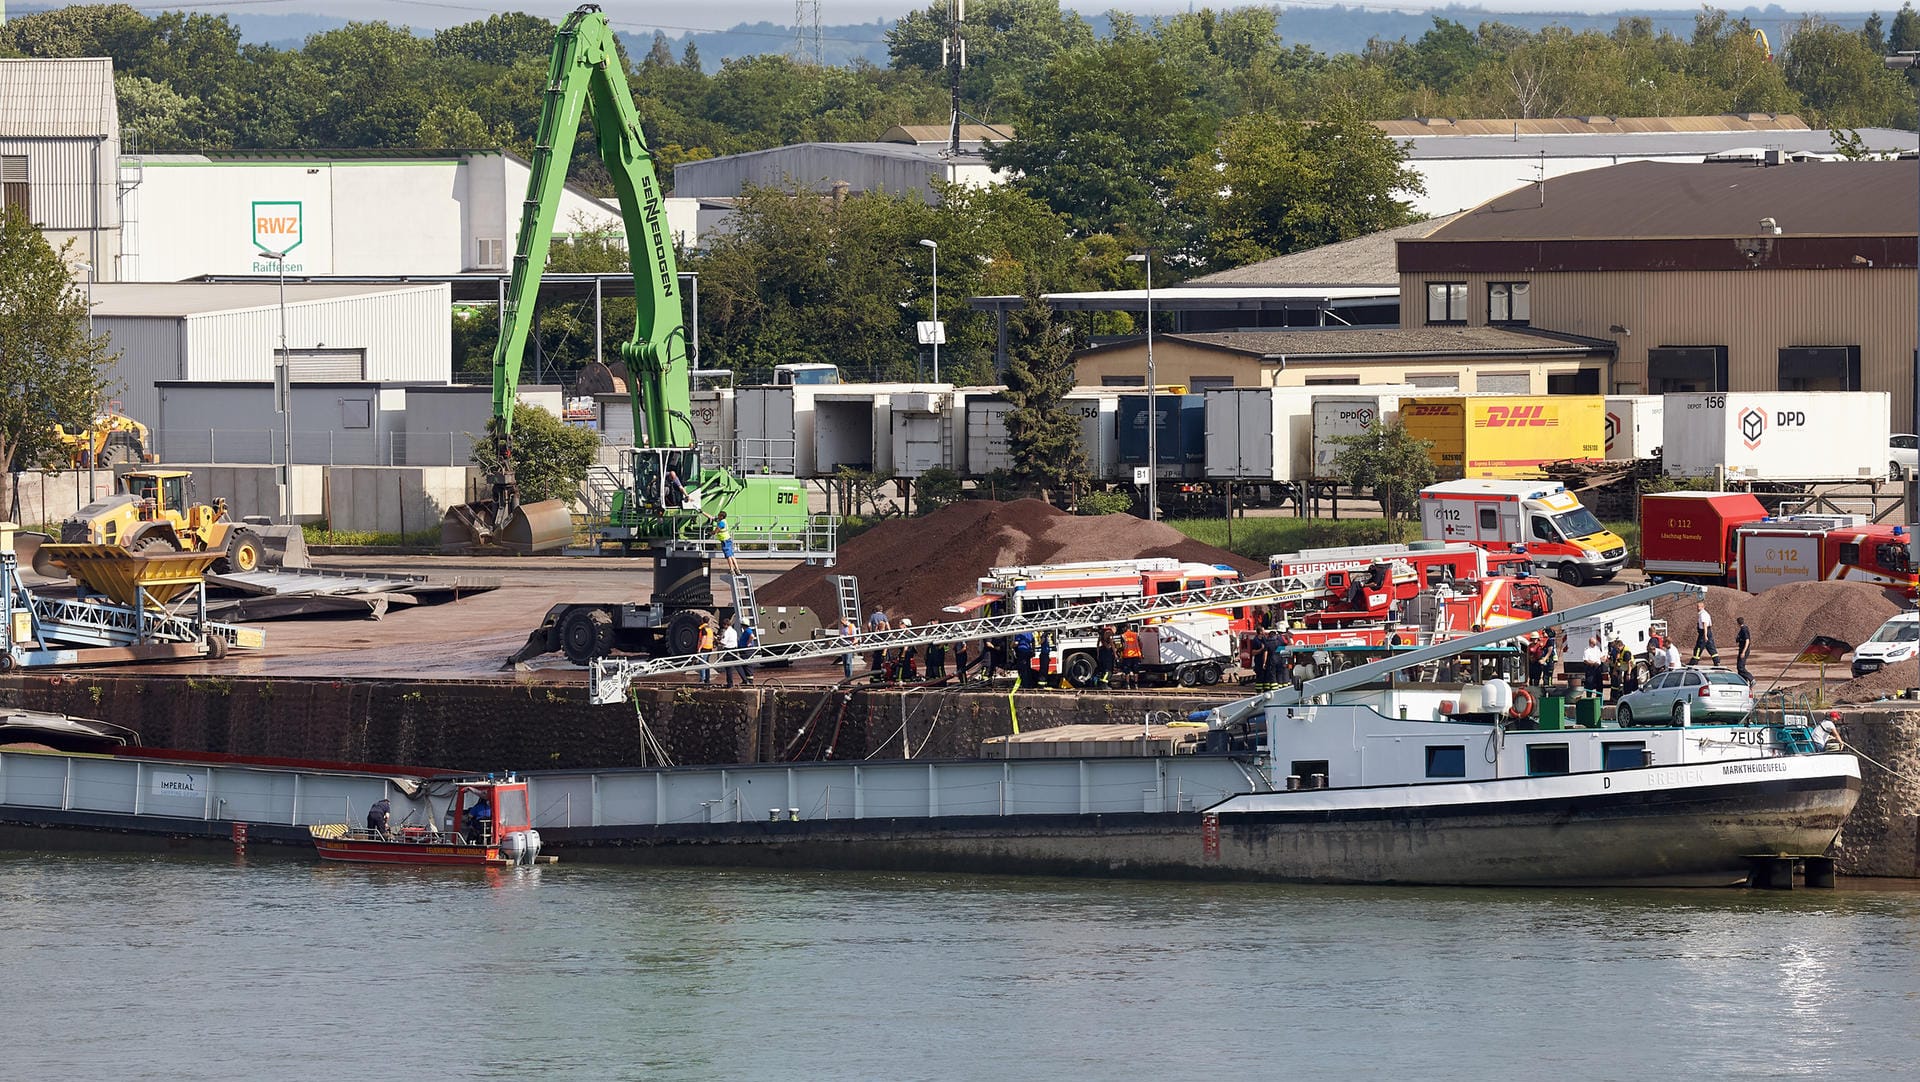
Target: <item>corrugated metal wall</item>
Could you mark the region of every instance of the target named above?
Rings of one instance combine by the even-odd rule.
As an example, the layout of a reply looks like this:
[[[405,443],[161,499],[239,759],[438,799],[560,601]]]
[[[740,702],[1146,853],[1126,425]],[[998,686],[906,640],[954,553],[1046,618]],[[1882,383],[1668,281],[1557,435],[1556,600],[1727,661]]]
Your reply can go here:
[[[1727,346],[1729,381],[1733,390],[1778,390],[1779,349],[1806,346],[1860,346],[1862,390],[1890,392],[1896,431],[1912,431],[1911,397],[1916,339],[1916,279],[1912,269],[1863,267],[1855,270],[1781,271],[1572,272],[1492,275],[1401,275],[1404,326],[1414,327],[1425,319],[1425,281],[1468,281],[1470,324],[1486,323],[1486,282],[1524,279],[1531,282],[1531,324],[1537,328],[1617,341],[1620,350],[1607,392],[1645,392],[1647,350],[1663,346]],[[1632,334],[1610,330],[1617,325]]]
[[[846,180],[853,192],[882,191],[898,194],[910,191],[929,193],[931,181],[945,176],[945,164],[936,158],[921,159],[863,152],[859,149],[806,143],[767,151],[679,164],[675,169],[675,197],[737,197],[746,184],[784,188],[794,184],[823,194],[830,191],[835,181]]]
[[[118,174],[118,141],[113,139],[0,139],[0,156],[27,156],[32,218],[44,228],[66,230],[117,229],[120,223],[116,189]],[[109,260],[118,252],[102,250],[102,261]]]
[[[447,383],[451,374],[450,286],[435,285],[387,293],[287,304],[287,346],[292,350],[366,350],[365,381]],[[178,378],[193,380],[271,380],[274,352],[279,348],[280,314],[278,306],[192,316],[186,319],[186,368]]]
[[[109,335],[109,348],[121,354],[112,374],[109,395],[121,401],[121,412],[151,426],[158,423],[159,401],[153,381],[182,378],[182,321],[172,317],[102,317],[95,320],[95,332]]]

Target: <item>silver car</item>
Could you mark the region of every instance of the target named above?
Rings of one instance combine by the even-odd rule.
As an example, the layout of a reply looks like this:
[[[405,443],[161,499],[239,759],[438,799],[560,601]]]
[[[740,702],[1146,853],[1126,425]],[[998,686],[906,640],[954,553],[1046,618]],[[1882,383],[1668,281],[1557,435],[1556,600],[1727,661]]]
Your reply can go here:
[[[1705,717],[1738,719],[1753,711],[1752,687],[1734,670],[1711,667],[1683,667],[1657,674],[1642,688],[1623,697],[1616,706],[1616,719],[1619,725],[1678,723],[1683,713],[1682,702],[1691,703],[1691,717],[1697,719]]]

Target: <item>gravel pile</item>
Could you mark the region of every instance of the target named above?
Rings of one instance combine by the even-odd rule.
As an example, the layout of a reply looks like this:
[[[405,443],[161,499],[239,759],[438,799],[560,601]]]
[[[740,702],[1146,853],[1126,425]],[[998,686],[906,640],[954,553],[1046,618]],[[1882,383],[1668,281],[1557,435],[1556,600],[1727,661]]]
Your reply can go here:
[[[994,566],[1159,557],[1233,566],[1249,577],[1265,574],[1265,566],[1191,539],[1171,527],[1124,515],[1072,517],[1037,499],[1008,502],[962,501],[924,517],[888,520],[842,545],[836,567],[799,566],[760,587],[757,593],[762,604],[807,606],[829,624],[838,618],[837,599],[828,575],[856,575],[865,611],[883,608],[893,617],[908,616],[918,623],[956,619],[941,608],[975,595],[976,580]]]
[[[1736,617],[1744,617],[1752,629],[1757,651],[1798,651],[1817,635],[1835,637],[1855,646],[1869,637],[1889,618],[1905,608],[1896,596],[1873,584],[1857,582],[1821,581],[1786,584],[1755,595],[1724,587],[1708,586],[1705,600],[1724,662],[1731,658],[1736,630]],[[1655,617],[1665,619],[1684,651],[1691,650],[1695,626],[1695,605],[1686,598],[1670,598],[1655,603]]]

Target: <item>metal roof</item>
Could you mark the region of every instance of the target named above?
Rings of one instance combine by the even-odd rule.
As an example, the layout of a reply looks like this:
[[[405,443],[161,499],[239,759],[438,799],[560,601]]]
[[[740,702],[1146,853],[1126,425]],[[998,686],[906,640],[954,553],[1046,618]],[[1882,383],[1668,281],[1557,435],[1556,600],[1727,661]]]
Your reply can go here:
[[[1323,286],[1281,287],[1202,287],[1172,286],[1152,290],[1151,303],[1156,311],[1189,310],[1289,310],[1398,301],[1398,285],[1390,286],[1327,287]],[[1143,311],[1147,304],[1148,292],[1143,290],[1042,294],[1042,299],[1055,311]],[[975,310],[1017,309],[1025,303],[1021,295],[991,295],[970,297],[970,304]]]
[[[119,130],[111,57],[60,59],[0,59],[0,137],[55,138],[118,138]]]
[[[1423,239],[1458,216],[1448,215],[1290,254],[1199,277],[1173,288],[1185,293],[1197,287],[1313,287],[1322,292],[1335,292],[1326,288],[1334,285],[1380,287],[1370,292],[1379,295],[1383,290],[1397,297],[1398,276],[1396,242],[1402,239]]]
[[[951,127],[945,124],[897,125],[882,133],[879,142],[946,145],[951,138]],[[961,124],[960,129],[961,143],[1005,142],[1014,138],[1014,128],[1010,125]]]
[[[92,286],[95,318],[176,318],[221,312],[277,307],[281,291],[276,279],[247,283],[97,283]],[[288,305],[353,297],[372,296],[440,288],[428,283],[380,286],[363,284],[305,284],[289,281],[285,291]]]
[[[1460,119],[1431,117],[1373,122],[1375,126],[1390,136],[1448,136],[1469,135],[1516,136],[1615,133],[1735,132],[1809,130],[1804,121],[1794,114],[1749,113],[1663,117],[1622,117],[1604,116]]]
[[[1782,233],[1798,236],[1912,236],[1916,233],[1915,174],[1920,162],[1907,161],[1801,162],[1783,164],[1636,162],[1549,178],[1542,186],[1528,185],[1464,213],[1422,242],[1606,240],[1721,237],[1748,238],[1758,235],[1761,219],[1772,218]]]
[[[1447,159],[1605,157],[1628,158],[1702,156],[1743,148],[1758,152],[1769,149],[1800,153],[1833,153],[1834,144],[1827,130],[1774,130],[1770,131],[1700,132],[1687,131],[1656,133],[1639,132],[1523,135],[1444,135],[1394,136],[1406,149],[1411,160],[1442,160]],[[1888,128],[1862,128],[1857,131],[1869,151],[1911,151],[1916,145],[1916,133]]]
[[[1490,327],[1420,327],[1404,328],[1297,329],[1194,333],[1161,336],[1160,341],[1170,340],[1264,358],[1278,355],[1286,358],[1383,357],[1472,354],[1478,355],[1557,354],[1574,356],[1615,351],[1614,342],[1548,332]],[[1091,354],[1106,349],[1137,348],[1138,338],[1084,351]]]

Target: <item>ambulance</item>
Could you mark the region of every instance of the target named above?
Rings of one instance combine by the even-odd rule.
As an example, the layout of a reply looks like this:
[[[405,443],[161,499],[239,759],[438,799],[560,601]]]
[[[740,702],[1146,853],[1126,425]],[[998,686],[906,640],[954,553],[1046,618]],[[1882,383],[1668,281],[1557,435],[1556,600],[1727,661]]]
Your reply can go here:
[[[1510,551],[1520,545],[1535,565],[1556,568],[1560,579],[1575,585],[1611,580],[1626,565],[1626,542],[1606,528],[1561,483],[1486,479],[1463,479],[1430,486],[1420,493],[1421,520],[1426,539],[1446,543],[1466,543],[1496,551]]]

